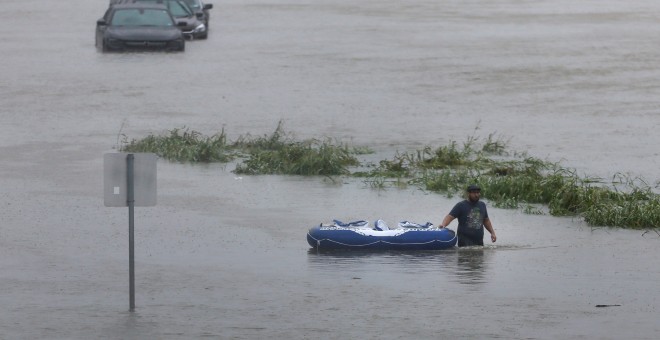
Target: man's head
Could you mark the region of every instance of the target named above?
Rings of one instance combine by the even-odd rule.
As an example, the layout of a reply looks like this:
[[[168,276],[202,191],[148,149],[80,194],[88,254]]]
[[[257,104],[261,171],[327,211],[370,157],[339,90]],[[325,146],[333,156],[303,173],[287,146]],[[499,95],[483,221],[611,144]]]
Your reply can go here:
[[[480,191],[481,191],[480,187],[474,184],[467,186],[468,199],[472,202],[475,202],[479,201],[480,197]]]

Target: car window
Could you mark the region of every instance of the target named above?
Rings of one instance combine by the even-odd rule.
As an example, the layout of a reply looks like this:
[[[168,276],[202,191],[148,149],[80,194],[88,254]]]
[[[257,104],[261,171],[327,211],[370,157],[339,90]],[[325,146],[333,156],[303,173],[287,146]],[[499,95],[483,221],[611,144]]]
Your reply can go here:
[[[171,18],[167,11],[162,9],[119,9],[114,12],[110,25],[115,26],[174,26]]]

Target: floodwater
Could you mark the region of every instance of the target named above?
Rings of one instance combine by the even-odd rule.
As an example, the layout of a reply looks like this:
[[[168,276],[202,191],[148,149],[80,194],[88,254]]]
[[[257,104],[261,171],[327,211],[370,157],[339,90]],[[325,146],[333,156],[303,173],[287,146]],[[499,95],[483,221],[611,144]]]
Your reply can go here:
[[[310,226],[333,219],[438,222],[457,200],[410,189],[375,190],[354,179],[233,175],[233,165],[184,165],[158,160],[158,206],[136,209],[136,311],[128,312],[128,210],[103,207],[103,153],[116,151],[118,142],[184,126],[211,135],[224,128],[231,139],[244,134],[260,135],[272,132],[279,121],[299,138],[328,137],[371,148],[384,155],[494,133],[508,141],[509,148],[575,168],[582,174],[607,178],[621,171],[657,184],[660,165],[660,67],[660,2],[648,1],[420,1],[414,0],[214,1],[209,40],[188,42],[185,54],[101,54],[94,49],[94,23],[103,14],[107,1],[72,0],[65,3],[30,0],[4,0],[0,28],[0,111],[0,205],[0,338],[7,339],[413,339],[463,338],[546,339],[655,339],[660,337],[660,235],[655,231],[590,228],[578,219],[525,215],[519,211],[490,209],[499,240],[483,248],[417,253],[318,253],[309,249],[304,236]]]

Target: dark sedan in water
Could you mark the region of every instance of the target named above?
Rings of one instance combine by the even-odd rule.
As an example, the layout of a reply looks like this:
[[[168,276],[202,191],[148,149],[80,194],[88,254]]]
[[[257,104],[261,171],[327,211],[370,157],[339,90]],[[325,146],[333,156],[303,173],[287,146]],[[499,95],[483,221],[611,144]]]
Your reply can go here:
[[[146,50],[185,51],[185,40],[183,34],[168,10],[163,5],[141,4],[127,4],[123,5],[111,6],[102,18],[97,21],[95,42],[97,47],[104,51]]]

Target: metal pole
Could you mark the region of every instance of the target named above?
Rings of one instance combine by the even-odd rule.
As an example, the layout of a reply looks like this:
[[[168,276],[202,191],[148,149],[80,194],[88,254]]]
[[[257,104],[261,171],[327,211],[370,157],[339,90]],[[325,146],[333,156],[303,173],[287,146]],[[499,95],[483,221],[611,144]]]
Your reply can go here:
[[[135,311],[135,288],[134,255],[134,203],[135,205],[134,196],[134,154],[127,154],[127,201],[129,212],[129,284],[130,306],[130,311]]]

